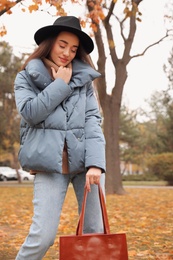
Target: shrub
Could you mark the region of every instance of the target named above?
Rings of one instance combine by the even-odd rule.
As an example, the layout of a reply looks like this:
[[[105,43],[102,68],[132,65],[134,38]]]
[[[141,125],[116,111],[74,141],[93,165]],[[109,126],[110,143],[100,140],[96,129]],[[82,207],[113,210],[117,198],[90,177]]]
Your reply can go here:
[[[147,171],[156,176],[161,180],[169,181],[168,182],[169,184],[173,184],[173,153],[161,153],[163,154],[158,154],[150,156],[150,157],[147,164],[148,169],[149,170]]]
[[[160,179],[155,175],[147,173],[144,174],[140,174],[140,175],[135,174],[125,175],[122,176],[122,180],[125,181],[157,181]]]

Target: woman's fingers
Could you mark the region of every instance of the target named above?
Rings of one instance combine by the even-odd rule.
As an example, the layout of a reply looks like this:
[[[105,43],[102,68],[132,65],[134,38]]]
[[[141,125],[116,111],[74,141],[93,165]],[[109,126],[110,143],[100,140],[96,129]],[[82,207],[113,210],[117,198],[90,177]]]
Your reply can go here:
[[[89,169],[86,175],[86,182],[85,186],[89,192],[90,190],[91,192],[91,186],[89,185],[94,184],[98,185],[100,183],[101,169],[93,167]]]
[[[90,192],[91,191],[90,180],[89,176],[87,175],[86,174],[86,179],[85,186],[88,192]]]

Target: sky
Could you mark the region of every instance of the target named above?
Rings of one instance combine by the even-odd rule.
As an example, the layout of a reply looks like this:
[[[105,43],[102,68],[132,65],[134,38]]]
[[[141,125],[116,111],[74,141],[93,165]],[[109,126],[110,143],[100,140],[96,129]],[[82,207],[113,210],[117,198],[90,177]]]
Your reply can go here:
[[[146,109],[147,105],[147,101],[155,91],[160,91],[166,89],[168,84],[168,81],[163,70],[163,65],[167,63],[170,51],[173,46],[171,40],[165,39],[163,42],[149,49],[143,57],[139,57],[131,60],[130,64],[128,66],[128,78],[124,87],[123,96],[123,102],[131,109],[143,108]],[[33,37],[36,30],[44,26],[50,25],[54,22],[55,18],[45,12],[35,12],[31,14],[24,13],[20,11],[19,7],[15,7],[11,16],[6,14],[0,17],[0,26],[5,25],[7,30],[7,36],[0,38],[0,41],[6,40],[14,49],[14,53],[17,54],[20,52],[31,51],[35,43]],[[140,5],[140,10],[142,13],[142,22],[138,24],[135,40],[133,47],[132,54],[136,54],[140,53],[149,45],[157,41],[165,35],[166,29],[164,24],[165,4],[168,0],[143,0]],[[110,88],[114,78],[114,74],[111,70],[108,64],[107,70]],[[82,11],[75,8],[70,8],[68,14],[77,16]],[[92,54],[93,60],[95,57],[95,53]],[[119,47],[122,46],[120,42]]]

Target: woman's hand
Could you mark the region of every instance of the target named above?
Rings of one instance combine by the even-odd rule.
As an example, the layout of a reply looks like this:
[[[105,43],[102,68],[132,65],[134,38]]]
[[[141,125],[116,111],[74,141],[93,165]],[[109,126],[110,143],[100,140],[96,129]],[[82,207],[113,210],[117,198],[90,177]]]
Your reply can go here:
[[[90,185],[93,184],[97,184],[97,186],[100,182],[101,170],[100,168],[93,167],[89,168],[89,169],[86,174],[86,181],[85,186],[90,193],[91,189]]]
[[[72,65],[70,62],[66,67],[60,66],[56,72],[55,68],[51,67],[52,73],[53,78],[55,79],[60,78],[66,82],[64,83],[68,84],[70,81],[72,74]]]

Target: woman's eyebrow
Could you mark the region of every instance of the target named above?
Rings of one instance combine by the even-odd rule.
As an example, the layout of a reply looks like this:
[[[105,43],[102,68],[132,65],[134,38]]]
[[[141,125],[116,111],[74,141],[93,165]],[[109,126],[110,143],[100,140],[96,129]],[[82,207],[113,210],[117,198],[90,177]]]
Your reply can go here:
[[[60,42],[64,42],[63,43],[67,44],[69,43],[64,40],[59,40]],[[74,45],[72,46],[78,48],[80,46],[76,45]]]

